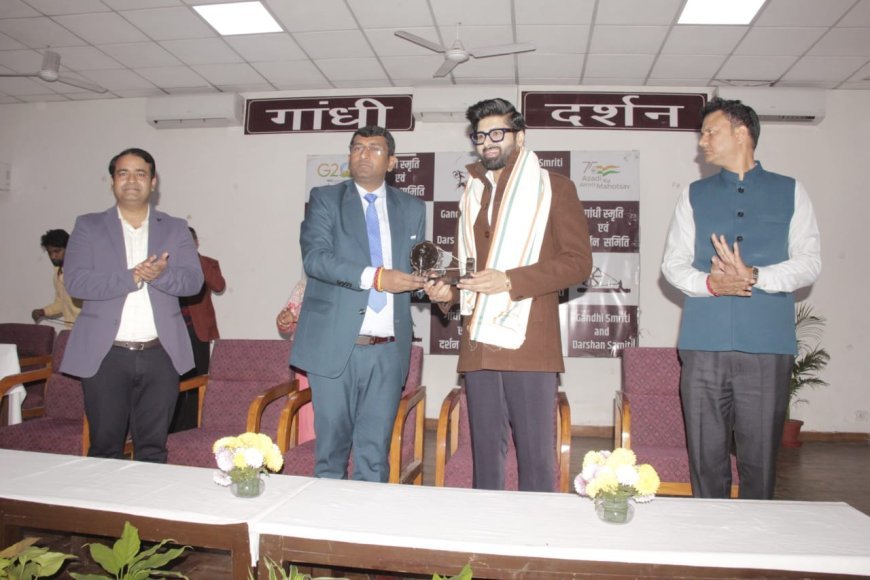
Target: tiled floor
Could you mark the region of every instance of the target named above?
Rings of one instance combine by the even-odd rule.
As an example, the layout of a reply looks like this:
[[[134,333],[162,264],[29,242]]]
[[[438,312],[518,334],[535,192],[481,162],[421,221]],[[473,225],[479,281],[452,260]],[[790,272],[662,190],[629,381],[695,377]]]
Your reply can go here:
[[[816,501],[843,501],[870,515],[870,496],[867,492],[870,479],[870,445],[854,443],[807,442],[800,449],[783,449],[780,454],[776,499]],[[174,569],[194,580],[230,580],[227,555],[221,553],[199,550],[191,553]],[[608,439],[581,437],[574,437],[572,441],[571,474],[578,473],[583,457],[588,450],[610,448],[612,442]],[[434,481],[434,432],[427,432],[425,451],[426,463],[423,484],[432,485]],[[53,550],[71,551],[69,538],[50,537]],[[71,570],[99,573],[101,569],[77,564]]]

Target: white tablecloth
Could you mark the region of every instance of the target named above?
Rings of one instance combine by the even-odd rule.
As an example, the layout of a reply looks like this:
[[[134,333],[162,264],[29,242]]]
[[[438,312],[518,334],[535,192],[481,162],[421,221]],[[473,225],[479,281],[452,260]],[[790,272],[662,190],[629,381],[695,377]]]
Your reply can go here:
[[[650,503],[637,505],[634,520],[628,525],[605,524],[596,518],[591,500],[572,494],[546,494],[389,485],[319,479],[288,502],[249,525],[259,533],[371,545],[451,551],[472,554],[486,554],[570,560],[799,571],[870,575],[870,517],[844,503],[822,502],[707,500],[687,498],[657,498]]]
[[[20,369],[17,351],[17,346],[14,344],[0,344],[0,378],[20,373]],[[21,406],[25,397],[26,392],[23,386],[19,384],[7,392],[8,402],[8,425],[16,424],[22,422],[21,411]]]
[[[637,506],[634,521],[624,526],[605,524],[596,519],[591,501],[573,494],[547,494],[391,485],[285,476],[269,476],[265,493],[257,499],[239,499],[212,482],[213,469],[36,453],[0,449],[0,497],[205,524],[248,524],[253,562],[257,560],[261,533],[357,544],[582,561],[616,562],[870,575],[870,517],[844,503],[660,498]]]
[[[229,489],[213,483],[214,469],[181,466],[0,449],[0,497],[11,499],[144,516],[176,521],[217,525],[246,523],[266,514],[316,480],[309,478],[289,476],[271,476],[266,478],[266,490],[259,498],[235,498]],[[259,536],[251,536],[252,562],[258,559]]]

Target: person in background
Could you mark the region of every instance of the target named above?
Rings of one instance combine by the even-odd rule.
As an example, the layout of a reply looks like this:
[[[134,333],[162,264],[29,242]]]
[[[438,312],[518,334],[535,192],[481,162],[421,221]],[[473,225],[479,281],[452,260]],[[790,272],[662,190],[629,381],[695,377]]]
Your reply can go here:
[[[46,232],[41,238],[41,246],[46,251],[55,270],[53,281],[55,292],[55,300],[50,304],[32,311],[31,316],[34,322],[38,322],[43,318],[51,319],[60,317],[64,322],[71,325],[77,318],[81,309],[81,301],[72,299],[65,288],[64,283],[63,267],[66,248],[70,235],[63,229],[53,229]]]
[[[90,437],[89,457],[123,458],[127,431],[131,433],[136,461],[166,462],[166,440],[179,389],[179,376],[194,366],[191,344],[180,310],[179,298],[199,293],[204,280],[195,245],[184,221],[154,209],[149,201],[158,183],[154,158],[147,151],[131,147],[115,155],[108,164],[116,204],[104,211],[79,216],[69,241],[65,261],[65,285],[71,296],[84,300],[81,315],[73,327],[59,371],[81,378]]]
[[[289,340],[293,340],[295,333],[306,284],[304,276],[294,287],[288,300],[277,316],[276,321],[277,328],[280,334]],[[315,438],[313,410],[313,405],[306,405],[298,412],[298,423],[297,442],[300,444]],[[299,382],[298,387],[300,391],[309,388],[308,378],[304,371],[296,370],[295,375]]]
[[[211,341],[220,338],[211,294],[225,291],[226,283],[217,260],[197,253],[205,280],[203,286],[196,295],[180,298],[181,309],[187,328],[193,351],[195,367],[181,378],[183,379],[209,373]],[[199,390],[191,390],[180,393],[170,431],[173,432],[197,427],[198,397]],[[198,237],[194,228],[189,226],[189,230],[198,251],[199,247]]]
[[[559,290],[582,283],[591,274],[592,262],[587,221],[574,184],[567,178],[540,168],[536,154],[525,146],[525,119],[510,102],[499,98],[478,102],[465,112],[471,127],[470,138],[480,161],[468,166],[468,182],[460,203],[457,248],[461,265],[470,257],[475,259],[478,271],[461,280],[456,288],[439,281],[427,283],[427,295],[446,312],[458,301],[463,318],[458,371],[464,373],[473,455],[473,486],[478,489],[503,489],[506,454],[512,430],[516,447],[519,490],[550,492],[555,490],[555,407],[559,373],[564,371],[558,303]]]
[[[307,281],[290,361],[292,366],[307,371],[315,414],[316,444],[315,477],[346,479],[349,456],[353,453],[353,479],[386,482],[389,474],[388,453],[392,429],[409,366],[412,332],[409,292],[423,287],[425,279],[411,274],[410,255],[413,246],[425,239],[425,203],[385,183],[385,176],[397,163],[394,137],[383,127],[368,126],[355,131],[350,142],[349,167],[351,179],[335,185],[312,188],[300,235],[303,262]]]
[[[692,490],[695,497],[728,498],[732,482],[730,456],[733,440],[739,475],[739,497],[745,499],[773,499],[777,458],[789,396],[790,377],[797,350],[793,291],[811,285],[821,272],[820,235],[810,198],[800,181],[768,171],[753,157],[761,131],[756,111],[739,101],[715,98],[704,107],[699,145],[707,162],[722,168],[719,173],[691,184],[678,199],[666,243],[662,271],[668,282],[685,294],[678,347],[682,366],[680,390],[685,420]]]

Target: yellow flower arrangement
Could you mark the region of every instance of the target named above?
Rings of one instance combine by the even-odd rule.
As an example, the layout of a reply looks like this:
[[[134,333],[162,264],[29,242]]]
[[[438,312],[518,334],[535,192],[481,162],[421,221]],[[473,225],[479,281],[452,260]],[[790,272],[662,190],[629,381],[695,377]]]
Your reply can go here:
[[[236,483],[257,478],[262,473],[279,471],[283,465],[283,457],[277,445],[273,443],[268,435],[257,433],[247,432],[238,436],[221,438],[214,443],[213,448],[219,472],[215,474],[214,481],[220,485],[227,486],[234,482]]]
[[[593,498],[604,497],[616,498],[618,497],[631,498],[638,502],[650,501],[658,490],[660,483],[660,479],[654,468],[648,464],[637,465],[635,453],[629,449],[619,448],[612,451],[589,451],[584,458],[581,473],[576,476],[574,483],[577,493]]]

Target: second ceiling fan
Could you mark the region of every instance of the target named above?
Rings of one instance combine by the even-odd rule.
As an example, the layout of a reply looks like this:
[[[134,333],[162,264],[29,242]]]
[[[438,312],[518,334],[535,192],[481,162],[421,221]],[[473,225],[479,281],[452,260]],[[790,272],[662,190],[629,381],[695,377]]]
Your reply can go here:
[[[459,24],[457,24],[456,40],[449,48],[409,32],[400,30],[393,33],[397,36],[435,52],[444,54],[444,61],[434,74],[433,78],[445,77],[458,65],[469,60],[469,58],[484,58],[533,51],[537,49],[532,43],[521,43],[484,47],[470,50],[466,50],[459,38]]]

